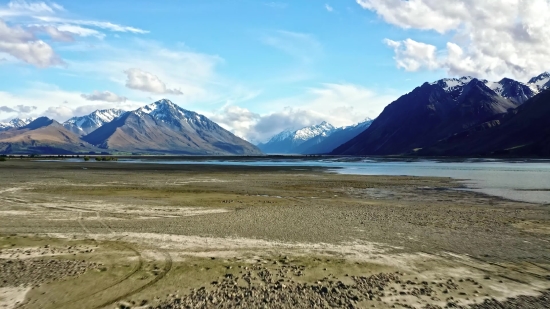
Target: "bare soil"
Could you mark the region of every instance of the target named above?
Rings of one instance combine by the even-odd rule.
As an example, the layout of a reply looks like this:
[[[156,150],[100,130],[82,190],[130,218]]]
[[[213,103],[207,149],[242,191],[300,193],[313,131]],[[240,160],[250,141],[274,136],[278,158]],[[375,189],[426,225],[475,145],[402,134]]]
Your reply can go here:
[[[23,277],[0,275],[0,308],[112,308],[116,306],[135,308],[309,308],[433,308],[456,307],[471,308],[547,308],[550,285],[550,212],[548,207],[506,200],[463,190],[457,181],[445,178],[339,175],[315,168],[128,164],[112,162],[37,162],[22,160],[0,162],[0,266],[18,265],[33,272]],[[70,270],[68,274],[52,275],[47,265]]]

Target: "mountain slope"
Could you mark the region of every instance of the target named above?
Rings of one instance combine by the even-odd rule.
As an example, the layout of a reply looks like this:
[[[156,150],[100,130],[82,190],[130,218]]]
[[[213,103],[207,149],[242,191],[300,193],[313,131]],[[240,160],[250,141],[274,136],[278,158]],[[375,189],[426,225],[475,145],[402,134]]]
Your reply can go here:
[[[46,117],[42,117],[33,121],[24,127],[9,129],[0,133],[0,153],[9,154],[25,154],[32,153],[55,154],[67,154],[87,152],[98,150],[84,142],[75,134],[67,130],[59,123]]]
[[[63,126],[70,131],[76,134],[81,136],[86,135],[92,132],[103,125],[112,121],[122,115],[125,111],[117,109],[105,109],[103,110],[97,110],[89,115],[78,117],[74,117],[63,123]]]
[[[259,144],[258,146],[264,153],[281,154],[298,154],[300,150],[300,146],[305,143],[310,142],[312,146],[318,143],[333,132],[336,129],[331,125],[326,122],[322,122],[321,124],[307,127],[294,131],[284,131],[275,136],[266,143],[264,144]]]
[[[352,139],[361,133],[365,130],[372,124],[373,120],[372,119],[368,119],[358,124],[346,127],[337,128],[330,133],[329,135],[322,138],[316,139],[312,139],[305,142],[303,144],[296,148],[296,151],[301,154],[327,154],[331,152],[339,146]]]
[[[540,93],[513,111],[477,126],[466,131],[460,132],[429,147],[420,151],[420,155],[455,155],[466,156],[491,155],[550,156],[550,127],[549,123],[550,115],[550,89]]]
[[[388,105],[381,114],[368,129],[355,138],[334,150],[332,154],[357,155],[390,155],[410,153],[431,145],[458,132],[466,130],[520,105],[528,97],[536,94],[532,89],[520,83],[504,79],[497,83],[491,83],[473,78],[464,77],[460,79],[444,79],[431,84],[426,83]]]
[[[136,153],[162,153],[208,155],[260,155],[261,151],[249,143],[237,137],[202,115],[184,109],[167,100],[161,100],[137,110],[125,113],[113,121],[104,125],[91,133],[83,137],[84,140],[103,149],[106,149]]]

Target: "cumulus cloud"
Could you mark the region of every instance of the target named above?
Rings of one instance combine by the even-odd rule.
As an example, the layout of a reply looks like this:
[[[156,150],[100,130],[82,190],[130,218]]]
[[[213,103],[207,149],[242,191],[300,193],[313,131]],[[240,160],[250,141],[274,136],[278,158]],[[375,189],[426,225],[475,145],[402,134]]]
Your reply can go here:
[[[415,41],[411,39],[407,39],[401,42],[393,41],[386,38],[385,43],[394,49],[395,53],[395,59],[399,68],[403,68],[407,71],[416,71],[422,68],[433,69],[437,69],[440,65],[440,61],[437,56],[437,49],[435,46]]]
[[[376,118],[384,108],[398,96],[391,94],[380,94],[360,86],[351,84],[324,84],[320,87],[308,89],[304,95],[273,102],[263,102],[265,106],[279,107],[278,110],[262,114],[252,112],[248,109],[233,105],[226,106],[209,118],[219,123],[239,136],[255,143],[267,141],[274,135],[284,130],[295,130],[326,121],[336,126],[345,126],[363,121],[366,117]]]
[[[105,91],[101,92],[96,90],[97,91],[94,91],[90,94],[82,94],[81,96],[85,99],[91,101],[101,101],[117,103],[127,101],[127,98],[116,94],[109,91]]]
[[[163,94],[182,95],[183,93],[178,89],[168,89],[165,83],[160,80],[157,76],[151,73],[140,70],[141,69],[132,68],[124,72],[127,76],[126,87],[133,89],[152,93]]]
[[[16,112],[13,108],[6,106],[0,106],[0,112],[2,112],[11,113]]]
[[[255,143],[265,141],[284,130],[289,129],[293,130],[320,123],[324,120],[323,116],[314,112],[296,108],[286,107],[280,111],[262,115],[252,112],[248,109],[236,106],[226,106],[216,114],[210,117],[214,121],[229,129],[235,134],[240,137]]]
[[[448,1],[432,0],[356,0],[361,7],[375,12],[386,22],[405,29],[416,29],[432,31],[451,38],[445,46],[439,47],[410,39],[397,42],[386,39],[387,44],[395,50],[397,65],[408,71],[442,69],[447,70],[450,75],[472,75],[492,79],[507,76],[525,79],[547,70],[550,65],[550,30],[550,0],[511,0],[489,1],[465,0]]]
[[[334,8],[328,4],[325,4],[325,9],[329,12],[333,12],[334,10]]]
[[[32,112],[38,109],[37,108],[36,106],[20,105],[16,105],[14,106],[0,106],[0,116],[4,115],[5,114],[10,114],[8,115],[12,116],[5,120],[7,121],[13,119],[14,117],[21,118],[27,118],[33,116]]]
[[[74,113],[73,109],[65,105],[60,105],[62,106],[54,106],[50,107],[45,111],[43,115],[49,118],[58,120],[60,119],[65,120],[70,118],[73,117]]]
[[[0,20],[0,51],[8,54],[21,61],[40,67],[47,67],[62,64],[63,62],[56,54],[51,46],[43,41],[36,38],[33,33],[18,26],[12,27],[8,26],[4,21]]]

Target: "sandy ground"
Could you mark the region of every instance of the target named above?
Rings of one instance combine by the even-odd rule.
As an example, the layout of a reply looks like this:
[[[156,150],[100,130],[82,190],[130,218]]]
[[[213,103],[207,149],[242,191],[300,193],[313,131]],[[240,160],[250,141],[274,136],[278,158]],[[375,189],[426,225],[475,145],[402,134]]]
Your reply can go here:
[[[533,298],[521,302],[532,305],[550,285],[550,212],[547,207],[501,199],[459,189],[461,185],[451,179],[434,178],[337,175],[317,169],[299,167],[275,168],[192,166],[158,166],[145,164],[25,162],[0,162],[0,179],[0,236],[0,260],[47,259],[82,259],[104,263],[106,271],[90,271],[76,278],[49,283],[29,291],[13,286],[1,287],[7,295],[27,295],[20,308],[70,308],[75,305],[68,290],[75,288],[81,308],[110,308],[117,302],[125,301],[137,308],[144,302],[158,306],[176,294],[186,295],[186,290],[206,286],[239,266],[268,268],[273,272],[283,256],[304,269],[304,275],[291,280],[322,285],[326,276],[345,282],[351,275],[366,276],[381,273],[400,273],[400,279],[385,287],[390,291],[368,303],[357,303],[357,307],[397,308],[409,306],[421,309],[431,304],[443,307],[452,302],[458,306],[468,306],[490,300],[503,301],[511,297],[525,296]],[[99,276],[106,284],[93,293],[84,287]],[[0,297],[0,305],[14,307],[20,297]],[[426,282],[426,295],[414,292],[421,282]],[[49,295],[39,291],[48,288],[59,292]]]

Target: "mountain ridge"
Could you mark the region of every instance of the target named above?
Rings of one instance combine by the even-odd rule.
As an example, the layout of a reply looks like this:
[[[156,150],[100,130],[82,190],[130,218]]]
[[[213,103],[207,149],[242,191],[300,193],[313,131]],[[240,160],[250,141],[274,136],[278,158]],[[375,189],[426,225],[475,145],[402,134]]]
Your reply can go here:
[[[520,106],[539,93],[532,88],[546,80],[543,74],[536,78],[532,79],[530,84],[525,84],[505,78],[498,82],[490,82],[470,77],[465,77],[439,80],[431,83],[425,83],[389,104],[368,129],[353,139],[335,149],[331,154],[338,155],[396,155],[412,153],[431,145],[456,133],[483,123],[500,114],[504,114]]]
[[[121,116],[125,111],[118,109],[105,109],[97,110],[87,115],[74,117],[70,119],[63,123],[63,126],[70,131],[81,136],[86,135],[92,132],[102,126],[108,123]]]
[[[106,124],[89,134],[82,139],[100,148],[128,152],[188,154],[213,155],[225,155],[229,154],[236,155],[258,155],[262,154],[260,150],[251,144],[239,138],[204,116],[194,112],[183,109],[169,100],[163,99],[135,110],[123,114],[111,122]]]

